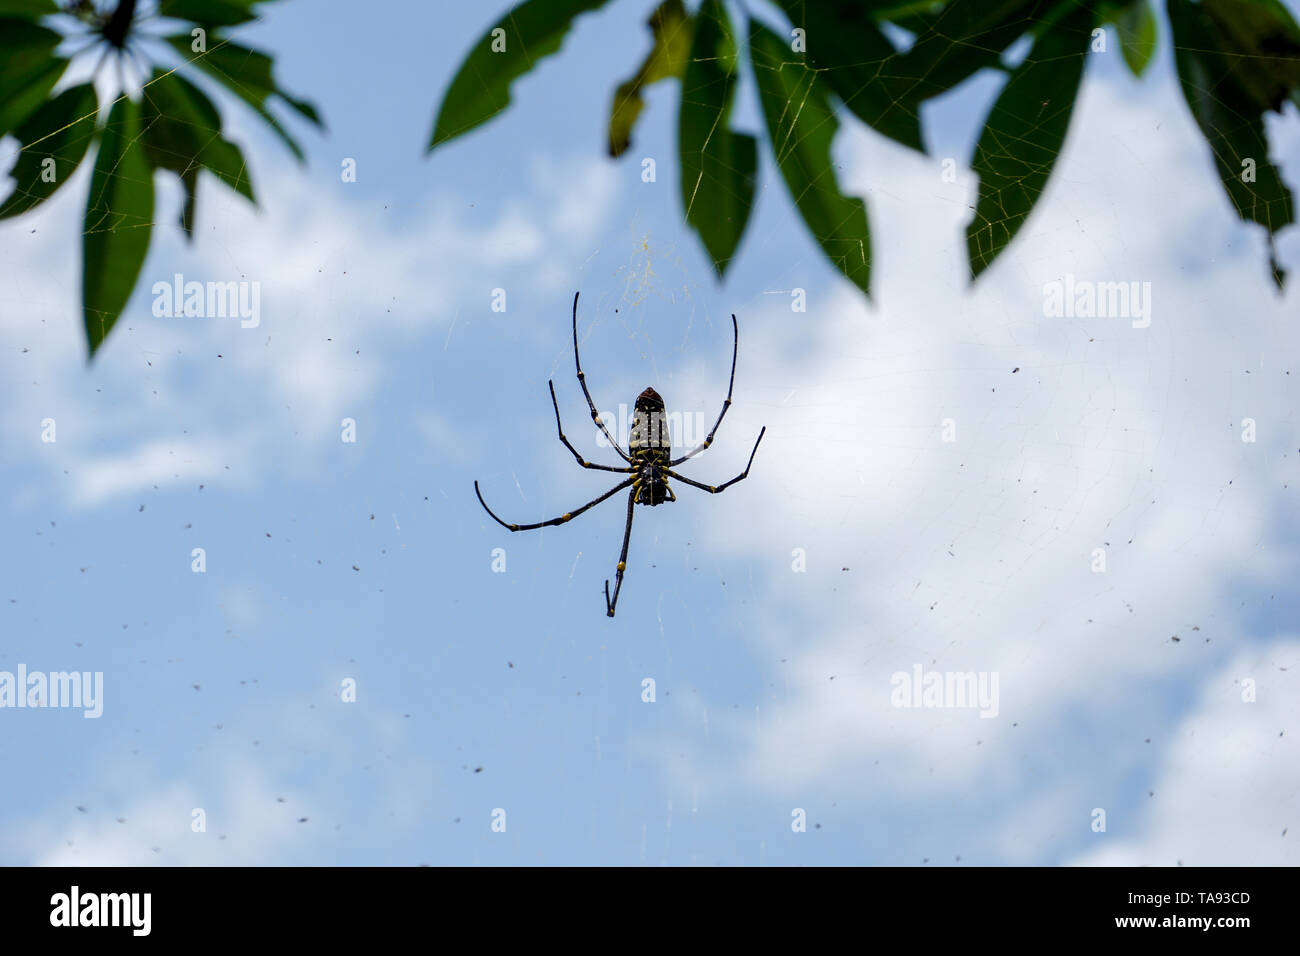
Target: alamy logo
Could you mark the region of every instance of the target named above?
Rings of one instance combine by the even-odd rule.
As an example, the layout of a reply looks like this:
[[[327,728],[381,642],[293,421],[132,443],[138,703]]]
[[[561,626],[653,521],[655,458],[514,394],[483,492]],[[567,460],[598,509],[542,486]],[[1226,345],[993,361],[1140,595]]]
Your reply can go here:
[[[103,709],[103,672],[28,672],[25,664],[19,663],[17,673],[0,670],[0,708],[76,708],[84,710],[83,717],[89,719],[101,717]]]
[[[152,313],[155,317],[240,318],[241,328],[257,328],[260,324],[260,281],[199,282],[195,280],[185,281],[183,274],[176,273],[172,282],[160,281],[153,284],[151,291],[154,296]]]
[[[891,706],[902,708],[980,708],[980,718],[995,718],[999,711],[999,672],[983,672],[923,671],[921,664],[915,664],[911,673],[902,671],[896,672],[891,676]]]
[[[131,927],[135,936],[149,936],[151,929],[151,893],[81,893],[78,885],[73,885],[69,893],[56,893],[51,898],[50,925],[56,927]]]
[[[1151,282],[1123,281],[1098,282],[1089,280],[1076,280],[1073,274],[1067,273],[1063,280],[1054,280],[1043,285],[1044,315],[1053,318],[1131,318],[1133,328],[1148,328],[1151,322]]]
[[[617,415],[607,412],[600,412],[601,420],[612,426],[614,436],[625,446],[641,441],[646,443],[648,435],[661,435],[663,429],[667,428],[667,435],[671,447],[693,447],[703,442],[707,434],[705,415],[701,412],[685,413],[679,411],[665,412],[651,412],[649,423],[639,422],[639,414],[625,403],[620,403]],[[599,429],[595,438],[598,447],[609,448],[610,443]],[[662,440],[656,437],[656,445]]]

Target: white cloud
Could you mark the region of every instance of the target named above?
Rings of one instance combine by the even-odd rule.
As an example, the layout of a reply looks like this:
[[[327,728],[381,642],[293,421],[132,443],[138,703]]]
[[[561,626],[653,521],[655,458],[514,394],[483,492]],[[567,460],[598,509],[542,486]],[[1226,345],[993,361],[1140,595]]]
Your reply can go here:
[[[1300,719],[1300,641],[1280,640],[1236,656],[1229,665],[1206,679],[1200,688],[1195,710],[1182,721],[1162,759],[1148,800],[1138,821],[1127,821],[1111,812],[1106,833],[1096,835],[1097,848],[1079,856],[1074,862],[1081,865],[1166,866],[1295,866],[1300,864],[1300,824],[1296,808],[1300,787],[1300,756],[1294,731]],[[1246,680],[1254,680],[1254,702],[1246,702]],[[1134,830],[1137,836],[1116,835]]]
[[[23,841],[34,854],[34,866],[136,866],[267,865],[282,861],[319,840],[317,835],[295,820],[321,814],[305,794],[272,786],[263,769],[250,761],[233,760],[224,765],[218,784],[211,788],[176,780],[152,789],[137,785],[119,813],[98,811],[70,824],[58,824],[51,818],[29,825],[31,832]],[[204,830],[196,833],[192,828],[195,809],[203,811]]]
[[[340,704],[337,681],[330,678],[309,695],[275,696],[260,704],[246,704],[215,739],[197,747],[196,759],[165,770],[116,759],[87,770],[94,787],[80,806],[58,805],[8,831],[2,844],[8,857],[41,866],[89,866],[320,865],[330,862],[339,847],[351,847],[357,829],[365,834],[362,852],[405,851],[412,831],[428,822],[431,813],[444,808],[446,794],[424,749],[410,745],[411,724],[378,701]],[[204,831],[194,831],[195,809],[203,810]],[[338,790],[339,779],[352,780],[352,790]]]
[[[242,464],[243,447],[236,443],[214,440],[203,443],[183,441],[157,441],[137,445],[125,454],[100,456],[83,462],[76,477],[73,503],[80,506],[93,505],[137,489],[175,480],[184,480],[190,484],[203,480],[210,481],[221,476],[233,464]],[[235,474],[245,474],[246,470],[241,468]]]
[[[204,180],[195,243],[185,247],[171,219],[181,199],[175,185],[160,177],[154,244],[131,303],[90,370],[86,370],[80,322],[79,265],[74,257],[87,175],[84,169],[40,213],[0,228],[0,261],[6,262],[6,280],[0,288],[0,371],[7,382],[4,423],[11,434],[32,436],[29,444],[16,443],[14,461],[26,457],[68,472],[71,501],[86,507],[169,479],[254,482],[266,474],[312,473],[311,453],[337,441],[342,418],[360,416],[384,381],[384,371],[413,341],[466,311],[487,313],[490,289],[502,284],[505,269],[518,289],[555,277],[554,261],[585,248],[609,209],[590,200],[609,195],[612,173],[579,160],[538,166],[525,193],[505,199],[497,216],[470,219],[449,195],[431,201],[432,213],[399,225],[392,211],[351,199],[346,185],[327,186],[282,164],[256,170],[260,207]],[[179,273],[187,280],[259,282],[262,321],[255,329],[228,318],[154,318],[150,287]],[[40,443],[39,422],[55,416],[60,430],[57,448]],[[453,443],[445,420],[438,441]]]

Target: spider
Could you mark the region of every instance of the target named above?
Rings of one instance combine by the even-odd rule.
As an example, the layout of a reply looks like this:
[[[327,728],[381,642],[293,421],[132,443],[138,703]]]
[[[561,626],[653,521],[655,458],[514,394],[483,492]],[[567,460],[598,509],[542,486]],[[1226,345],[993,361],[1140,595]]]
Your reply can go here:
[[[733,313],[733,354],[728,391],[720,413],[704,442],[680,458],[671,459],[671,443],[663,398],[652,388],[646,388],[636,399],[630,430],[628,451],[624,451],[614,439],[597,411],[586,383],[579,356],[577,332],[577,311],[579,294],[575,293],[573,304],[573,334],[576,374],[594,421],[626,466],[616,467],[586,461],[564,435],[553,383],[548,381],[560,440],[582,468],[631,475],[610,490],[573,511],[546,521],[522,525],[506,523],[488,507],[475,480],[475,491],[482,506],[493,519],[512,533],[564,524],[624,489],[632,488],[628,499],[626,526],[611,599],[608,579],[605,584],[607,616],[613,618],[625,571],[635,504],[652,506],[677,501],[668,481],[669,477],[712,494],[717,494],[747,477],[759,444],[765,432],[765,426],[761,429],[744,472],[720,485],[706,485],[679,474],[672,469],[710,447],[731,402],[738,345],[738,326]]]

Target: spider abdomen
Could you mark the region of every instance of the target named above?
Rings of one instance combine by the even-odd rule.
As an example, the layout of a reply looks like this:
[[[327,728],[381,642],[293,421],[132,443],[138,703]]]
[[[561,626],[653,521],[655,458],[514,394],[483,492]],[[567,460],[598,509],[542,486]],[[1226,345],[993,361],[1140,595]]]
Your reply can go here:
[[[661,462],[667,467],[671,452],[671,437],[663,400],[653,388],[647,388],[636,399],[629,434],[629,449],[633,457],[646,461]]]
[[[652,388],[647,388],[637,397],[630,426],[629,449],[632,459],[642,466],[635,486],[637,503],[654,506],[676,499],[669,489],[664,471],[670,466],[671,452],[671,438],[663,398]]]

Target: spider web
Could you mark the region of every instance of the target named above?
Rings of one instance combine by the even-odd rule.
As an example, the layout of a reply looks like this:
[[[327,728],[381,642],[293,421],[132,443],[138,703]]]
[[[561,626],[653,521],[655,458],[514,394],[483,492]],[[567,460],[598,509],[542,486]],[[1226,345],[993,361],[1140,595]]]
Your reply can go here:
[[[638,236],[632,244],[638,246],[618,273],[622,291],[586,302],[579,334],[584,343],[599,333],[602,323],[616,321],[622,325],[629,341],[635,343],[648,367],[652,381],[662,380],[666,366],[661,366],[653,348],[656,336],[672,335],[674,352],[685,356],[691,349],[694,325],[703,315],[710,332],[717,332],[717,308],[697,308],[696,298],[707,299],[702,293],[706,283],[692,279],[692,267],[685,265],[674,247],[652,247]],[[808,244],[806,233],[766,233],[752,226],[743,243],[737,267],[746,254],[757,257],[778,249],[789,265],[782,271],[789,275],[818,266],[822,253]],[[1025,540],[1051,541],[1055,530],[1072,525],[1077,518],[1077,501],[1026,519]],[[731,127],[763,135],[763,123],[753,108],[753,77],[746,74],[736,92],[738,108]],[[755,200],[755,213],[765,204],[789,205],[788,189],[769,161],[760,167],[760,189]],[[1043,179],[1053,166],[1051,162],[1036,163],[1022,154],[1012,142],[996,154],[998,160],[1018,162],[1025,168],[1023,188],[1030,189],[1029,181]],[[1035,219],[1042,220],[1047,212],[1040,203],[1032,212],[1028,227],[1019,234],[1003,257],[1004,267],[1032,245]],[[637,310],[656,300],[671,306],[676,316],[670,323],[648,319]],[[1045,102],[1036,110],[1030,126],[1046,122],[1072,106]],[[786,114],[801,115],[813,90],[806,85],[786,103]],[[1005,60],[1010,66],[1022,60],[1028,41],[1023,39],[1008,51]],[[897,445],[894,450],[912,457],[923,456],[926,445],[919,442]],[[746,371],[743,324],[738,388],[756,375]],[[791,142],[776,145],[778,162],[791,155],[799,144]],[[988,69],[959,85],[953,92],[959,95],[964,87],[986,82]],[[782,389],[776,400],[787,401],[797,393],[812,387],[805,383],[798,388]],[[557,359],[551,371],[558,382],[564,380],[566,359]],[[586,366],[589,376],[611,362],[589,357]],[[1017,567],[1024,570],[1033,564],[1033,551],[1016,557]],[[835,123],[853,125],[853,121],[840,106],[835,113]],[[873,225],[873,237],[878,244],[889,239],[889,232]],[[596,400],[602,411],[615,405],[609,398],[602,398],[598,387]],[[728,419],[721,434],[738,428],[734,412]],[[696,400],[694,393],[685,403],[691,408],[705,407],[707,402]],[[1118,57],[1114,34],[1108,31],[1109,52]],[[764,294],[775,296],[788,294],[788,289],[766,289]],[[603,381],[604,394],[618,393],[610,382]],[[709,352],[716,357],[721,353],[715,338]],[[1028,427],[1046,427],[1050,421],[1023,423]],[[1092,239],[1080,234],[1084,247],[1092,248]],[[1161,45],[1171,42],[1167,31],[1161,31]],[[685,327],[686,333],[679,339],[671,330]],[[986,103],[991,103],[999,90],[991,88]],[[624,383],[622,393],[635,394],[630,384]],[[790,65],[802,67],[798,58],[791,55]],[[1026,30],[1035,24],[1029,17],[1023,19]],[[1081,91],[1086,90],[1090,71],[1086,71]],[[1095,55],[1083,49],[1077,56],[1084,58]],[[987,420],[994,413],[987,409],[980,415]],[[886,64],[874,63],[878,71],[887,69]],[[710,188],[723,188],[722,183],[712,182]],[[962,177],[968,184],[971,176],[967,171]],[[902,527],[897,528],[898,536],[906,536]],[[843,191],[851,195],[855,190],[846,187]],[[711,421],[712,411],[703,412]],[[1059,183],[1059,174],[1050,181]],[[1132,504],[1137,507],[1137,492]],[[1012,483],[1021,480],[1012,475]],[[1018,365],[1012,375],[1020,372]],[[735,443],[747,447],[744,441]]]

